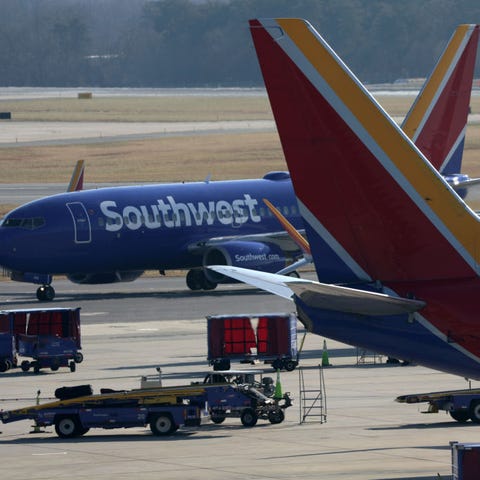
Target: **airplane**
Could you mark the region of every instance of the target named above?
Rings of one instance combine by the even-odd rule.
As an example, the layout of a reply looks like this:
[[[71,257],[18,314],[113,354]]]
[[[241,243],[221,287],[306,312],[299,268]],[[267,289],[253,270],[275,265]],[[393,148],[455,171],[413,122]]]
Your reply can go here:
[[[0,264],[11,271],[11,279],[40,284],[36,297],[42,301],[53,300],[55,293],[51,283],[53,274],[64,274],[75,283],[106,283],[135,280],[147,269],[161,270],[190,268],[186,282],[192,290],[213,289],[222,277],[216,274],[204,275],[201,267],[212,262],[252,266],[270,271],[277,271],[284,267],[288,257],[299,249],[278,226],[276,220],[259,201],[266,192],[298,230],[302,227],[288,172],[269,172],[262,179],[181,183],[103,188],[62,193],[33,201],[14,210],[7,215],[0,226]]]
[[[9,273],[12,280],[39,284],[36,297],[41,301],[52,301],[56,293],[51,282],[54,274],[65,274],[71,282],[89,284],[133,281],[146,270],[157,269],[162,273],[169,269],[188,269],[187,286],[192,290],[210,290],[229,278],[206,269],[208,265],[221,263],[252,268],[269,272],[292,272],[298,265],[296,261],[301,252],[284,231],[279,229],[273,216],[262,206],[261,198],[266,197],[281,209],[295,229],[303,229],[288,172],[271,172],[262,179],[230,181],[105,188],[89,191],[77,191],[40,199],[15,209],[6,216],[0,226],[0,263]],[[462,60],[466,55],[471,57],[472,43],[465,40],[465,34],[456,32],[430,77],[437,82],[432,86],[429,79],[419,95],[425,100],[415,102],[410,113],[410,127],[413,132],[445,127],[444,120],[460,123],[462,131],[467,122],[469,97],[473,75],[473,64]],[[433,133],[425,138],[437,141],[439,137],[449,145],[441,151],[450,151],[451,139]],[[439,103],[448,105],[449,112],[463,112],[463,121],[460,114],[444,115],[444,111],[435,107]],[[452,84],[459,93],[451,95]],[[434,121],[437,115],[442,115],[442,122]],[[77,177],[83,180],[83,168]]]
[[[292,300],[295,304],[299,319],[311,332],[392,357],[475,380],[480,380],[480,336],[478,328],[478,298],[480,294],[480,219],[455,192],[410,139],[384,110],[308,21],[300,19],[250,20],[250,29],[299,205],[319,282],[225,266],[209,267],[214,270]],[[471,25],[464,27],[478,39],[479,26]],[[325,177],[335,181],[322,182]]]

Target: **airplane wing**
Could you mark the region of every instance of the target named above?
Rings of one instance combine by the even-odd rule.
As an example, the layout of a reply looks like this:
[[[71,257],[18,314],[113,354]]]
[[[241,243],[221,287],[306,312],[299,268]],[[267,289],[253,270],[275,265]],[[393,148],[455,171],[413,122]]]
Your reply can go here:
[[[311,281],[235,267],[218,265],[209,267],[214,271],[288,299],[294,299],[294,295],[300,298],[311,307],[341,312],[375,316],[390,315],[395,315],[415,312],[425,307],[426,303],[420,300],[403,298],[390,295]]]
[[[269,232],[268,234],[236,235],[218,237],[214,237],[203,239],[191,244],[187,248],[190,253],[203,253],[207,248],[219,246],[231,241],[257,242],[274,244],[287,254],[293,256],[300,254],[300,250],[297,244],[292,239],[286,231],[280,231],[276,232]],[[305,236],[305,230],[299,230],[298,232],[304,236]]]

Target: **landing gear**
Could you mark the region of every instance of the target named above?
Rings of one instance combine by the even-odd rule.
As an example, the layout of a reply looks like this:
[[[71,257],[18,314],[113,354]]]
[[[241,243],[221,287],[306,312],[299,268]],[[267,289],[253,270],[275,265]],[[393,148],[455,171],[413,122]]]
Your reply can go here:
[[[205,272],[201,269],[191,269],[187,274],[186,278],[186,282],[189,289],[193,291],[204,290],[212,290],[216,288],[217,284],[211,281],[206,277]]]
[[[55,297],[55,292],[54,288],[50,285],[43,285],[37,289],[36,295],[38,300],[41,301],[52,301]]]

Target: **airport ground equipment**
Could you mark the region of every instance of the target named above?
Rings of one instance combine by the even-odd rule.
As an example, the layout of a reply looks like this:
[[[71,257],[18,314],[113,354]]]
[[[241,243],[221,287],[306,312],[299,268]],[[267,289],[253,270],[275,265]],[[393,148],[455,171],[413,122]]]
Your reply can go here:
[[[225,419],[230,417],[239,418],[244,426],[251,427],[255,425],[259,419],[267,420],[273,424],[281,423],[285,418],[285,409],[292,405],[289,393],[275,395],[278,391],[271,377],[263,377],[262,372],[253,370],[210,371],[205,377],[203,382],[208,388],[225,385],[225,397],[209,398],[209,409],[212,421],[217,424],[223,423]]]
[[[428,408],[424,413],[437,413],[441,410],[448,412],[453,419],[459,422],[464,423],[470,420],[475,423],[480,423],[480,389],[467,389],[463,390],[445,391],[436,392],[409,394],[400,396],[395,399],[396,402],[409,404],[418,403],[428,403]]]
[[[8,311],[13,317],[16,347],[20,356],[31,359],[20,362],[21,369],[26,372],[31,368],[37,373],[43,368],[50,368],[53,372],[62,367],[68,367],[73,373],[76,369],[76,364],[81,362],[83,358],[81,351],[80,314],[80,308],[52,308],[50,309],[25,309]]]
[[[270,363],[275,370],[280,369],[291,371],[298,365],[297,332],[297,319],[294,313],[269,313],[262,314],[217,315],[207,317],[208,341],[208,360],[215,370],[229,370],[232,361],[243,363],[255,363],[259,362]]]
[[[215,371],[206,373],[203,381],[192,382],[191,387],[195,389],[200,387],[205,389],[205,398],[212,421],[217,424],[223,423],[226,418],[240,418],[242,424],[247,427],[253,427],[259,419],[268,420],[271,424],[281,423],[285,417],[284,410],[292,404],[288,393],[277,395],[278,389],[271,377],[264,377],[262,370],[228,370],[226,371]],[[161,384],[161,377],[158,375],[142,376],[141,381],[142,388],[158,389]],[[189,387],[181,387],[187,392]]]
[[[18,360],[16,346],[13,324],[13,316],[10,312],[0,311],[0,372],[4,372],[17,365]]]
[[[33,419],[37,428],[54,425],[57,435],[62,438],[71,438],[81,436],[88,432],[90,428],[101,428],[108,429],[150,426],[152,433],[159,436],[173,434],[180,426],[199,426],[205,409],[205,387],[177,387],[157,389],[141,389],[125,391],[117,391],[110,389],[102,389],[100,394],[94,394],[90,385],[80,385],[73,387],[62,387],[55,390],[56,401],[18,409],[0,412],[1,420],[6,423],[28,419]]]

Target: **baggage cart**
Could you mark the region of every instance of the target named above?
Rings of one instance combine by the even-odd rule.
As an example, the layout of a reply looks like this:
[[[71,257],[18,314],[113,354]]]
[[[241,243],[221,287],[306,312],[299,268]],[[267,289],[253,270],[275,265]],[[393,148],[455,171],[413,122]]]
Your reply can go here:
[[[62,367],[68,367],[73,373],[76,369],[76,364],[81,362],[83,358],[81,351],[80,318],[80,308],[53,308],[49,309],[13,310],[9,311],[13,318],[16,348],[20,357],[31,358],[31,360],[23,360],[20,365],[22,370],[26,372],[32,367],[36,374],[43,368],[50,368],[53,372]]]
[[[0,311],[0,372],[4,372],[17,365],[17,354],[13,324],[13,315],[6,311]]]
[[[208,339],[208,360],[215,370],[229,370],[232,361],[243,363],[255,363],[259,362],[270,363],[274,369],[293,371],[298,364],[297,335],[297,319],[294,313],[270,313],[262,314],[220,315],[207,317]]]

